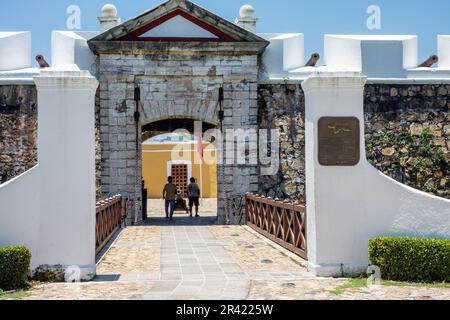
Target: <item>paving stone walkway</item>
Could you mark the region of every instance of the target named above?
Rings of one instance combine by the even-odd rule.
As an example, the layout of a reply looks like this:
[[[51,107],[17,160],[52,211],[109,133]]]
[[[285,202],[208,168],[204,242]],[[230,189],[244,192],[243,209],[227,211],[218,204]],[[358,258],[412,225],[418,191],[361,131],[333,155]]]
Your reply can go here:
[[[43,284],[32,289],[27,299],[52,299],[75,300],[96,299],[171,300],[194,300],[295,299],[450,299],[450,289],[439,289],[400,287],[383,287],[375,289],[364,288],[348,290],[338,296],[333,292],[335,288],[347,283],[346,279],[315,278],[307,272],[304,261],[255,233],[249,227],[227,226],[187,225],[178,221],[171,225],[164,221],[159,226],[154,224],[160,220],[152,220],[152,225],[124,229],[114,242],[98,264],[98,275],[94,282],[75,284]]]

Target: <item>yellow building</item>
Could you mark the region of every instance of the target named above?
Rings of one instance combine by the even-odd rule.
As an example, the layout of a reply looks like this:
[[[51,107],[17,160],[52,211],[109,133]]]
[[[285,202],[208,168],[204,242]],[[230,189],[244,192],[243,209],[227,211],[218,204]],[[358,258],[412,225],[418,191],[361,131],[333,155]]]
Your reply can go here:
[[[164,134],[149,139],[142,144],[142,173],[148,193],[148,199],[158,199],[162,198],[162,192],[169,176],[174,177],[174,182],[183,193],[186,193],[188,184],[191,177],[195,178],[201,190],[201,198],[217,198],[217,169],[216,150],[213,144],[203,142],[203,158],[201,155],[201,148],[191,135],[168,134]]]

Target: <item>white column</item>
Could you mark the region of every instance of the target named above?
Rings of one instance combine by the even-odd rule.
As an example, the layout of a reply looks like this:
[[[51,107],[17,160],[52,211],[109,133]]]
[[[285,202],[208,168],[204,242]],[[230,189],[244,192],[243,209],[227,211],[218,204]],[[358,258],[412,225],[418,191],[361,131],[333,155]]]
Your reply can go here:
[[[353,241],[353,227],[358,225],[362,216],[349,209],[353,206],[352,199],[358,197],[362,188],[354,184],[358,182],[353,177],[358,174],[358,168],[364,165],[365,156],[363,102],[363,92],[366,79],[358,73],[318,73],[307,79],[302,85],[305,94],[306,164],[306,189],[308,222],[307,229],[309,270],[319,276],[340,276],[343,268],[357,268],[364,270],[367,266],[367,262],[362,259],[362,265],[352,265],[355,260],[351,256]],[[319,145],[318,136],[319,132],[318,127],[319,119],[323,117],[357,117],[360,122],[360,161],[357,166],[343,167],[334,166],[330,167],[321,166],[318,159]]]
[[[81,270],[82,279],[91,279],[95,274],[95,110],[95,93],[99,82],[86,71],[42,71],[40,76],[35,78],[38,94],[39,111],[38,118],[39,151],[38,156],[41,181],[39,186],[41,197],[40,211],[41,215],[39,233],[39,251],[36,263],[40,265],[69,267],[78,266]]]

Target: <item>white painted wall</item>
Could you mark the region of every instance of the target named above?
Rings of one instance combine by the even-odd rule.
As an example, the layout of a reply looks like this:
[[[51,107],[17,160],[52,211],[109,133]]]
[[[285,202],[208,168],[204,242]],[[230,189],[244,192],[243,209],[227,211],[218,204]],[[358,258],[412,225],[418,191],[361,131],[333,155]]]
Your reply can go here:
[[[415,68],[406,70],[406,75],[407,79],[415,80],[415,82],[420,81],[420,83],[425,83],[425,81],[429,83],[435,84],[440,83],[449,83],[450,79],[450,68],[436,67],[429,68]]]
[[[427,81],[433,80],[436,82],[437,80],[441,80],[450,81],[450,36],[440,35],[438,38],[438,45],[437,43],[438,50],[437,54],[439,58],[437,65],[430,68],[411,68],[407,70],[407,78],[412,79],[429,80]]]
[[[363,90],[366,79],[360,73],[344,72],[314,74],[301,85],[305,91],[306,107],[306,187],[308,214],[308,254],[310,271],[319,276],[331,276],[354,275],[365,272],[368,265],[368,241],[372,238],[382,236],[409,236],[443,238],[450,238],[450,201],[429,195],[398,183],[379,172],[367,162],[365,152],[363,99]],[[360,120],[361,160],[356,167],[324,167],[318,163],[318,120],[325,116],[354,116]]]
[[[440,61],[439,67],[427,68],[418,68],[418,36],[390,35],[324,35],[324,54],[317,67],[304,67],[305,62],[304,39],[303,34],[264,34],[258,34],[271,42],[263,56],[263,61],[266,73],[260,75],[260,82],[283,83],[287,80],[291,82],[301,82],[315,72],[360,72],[366,75],[371,82],[386,83],[413,83],[417,80],[421,83],[441,83],[450,81],[450,36],[439,36],[438,44]]]
[[[440,68],[443,68],[450,69],[450,35],[439,35],[438,38],[438,52],[439,60],[438,64]]]
[[[33,256],[32,263],[32,269],[37,268],[35,257],[38,253],[38,232],[40,219],[39,210],[40,189],[39,188],[39,167],[37,166],[23,174],[5,183],[0,185],[0,247],[7,246],[23,245],[29,248]]]
[[[38,167],[5,184],[0,186],[0,245],[28,245],[33,253],[32,269],[42,265],[68,267],[74,265],[80,267],[82,279],[91,279],[95,274],[95,119],[95,93],[99,82],[86,71],[78,71],[75,65],[65,70],[54,68],[43,69],[40,75],[35,78],[39,102],[38,125]]]
[[[33,78],[39,74],[41,69],[37,68],[27,68],[23,69],[4,71],[0,71],[0,85],[34,85],[34,81]]]
[[[349,38],[345,36],[331,35],[324,35],[324,64],[328,67],[338,70],[354,71],[358,71],[362,70],[361,40],[357,38]]]
[[[32,64],[31,53],[31,32],[0,32],[0,71],[20,69],[26,68],[30,68]]]
[[[41,193],[39,239],[39,253],[35,260],[38,265],[46,264],[67,266],[76,265],[80,267],[84,278],[92,278],[95,274],[95,114],[95,92],[98,84],[97,80],[86,71],[42,71],[40,76],[35,78],[38,94],[39,107],[38,122],[39,145],[38,154],[38,161],[41,172],[41,179],[39,187]]]
[[[94,74],[96,73],[96,60],[95,56],[90,49],[87,42],[90,39],[98,35],[98,32],[83,32],[61,31],[52,31],[52,53],[51,62],[52,66],[58,66],[76,64],[80,70],[87,70]]]
[[[405,78],[405,69],[417,67],[418,63],[418,45],[416,36],[373,35],[325,35],[324,52],[324,60],[327,67],[333,70],[362,72],[370,78]]]
[[[289,33],[285,34],[257,34],[261,37],[271,42],[270,44],[266,49],[263,55],[263,65],[264,63],[266,73],[262,76],[266,79],[282,79],[288,77],[290,70],[302,67],[305,65],[304,35],[299,33],[297,34],[292,34]]]

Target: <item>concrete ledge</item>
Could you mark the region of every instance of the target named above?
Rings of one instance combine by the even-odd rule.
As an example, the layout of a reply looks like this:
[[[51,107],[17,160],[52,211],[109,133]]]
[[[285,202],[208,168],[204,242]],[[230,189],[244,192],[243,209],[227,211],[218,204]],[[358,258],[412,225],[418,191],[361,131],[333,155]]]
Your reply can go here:
[[[213,43],[209,42],[181,42],[161,41],[157,42],[149,41],[99,41],[94,39],[88,41],[90,49],[97,54],[117,54],[118,51],[124,54],[150,55],[159,54],[169,54],[174,55],[198,54],[221,55],[228,53],[232,56],[247,55],[252,55],[262,53],[269,42],[217,42]]]

